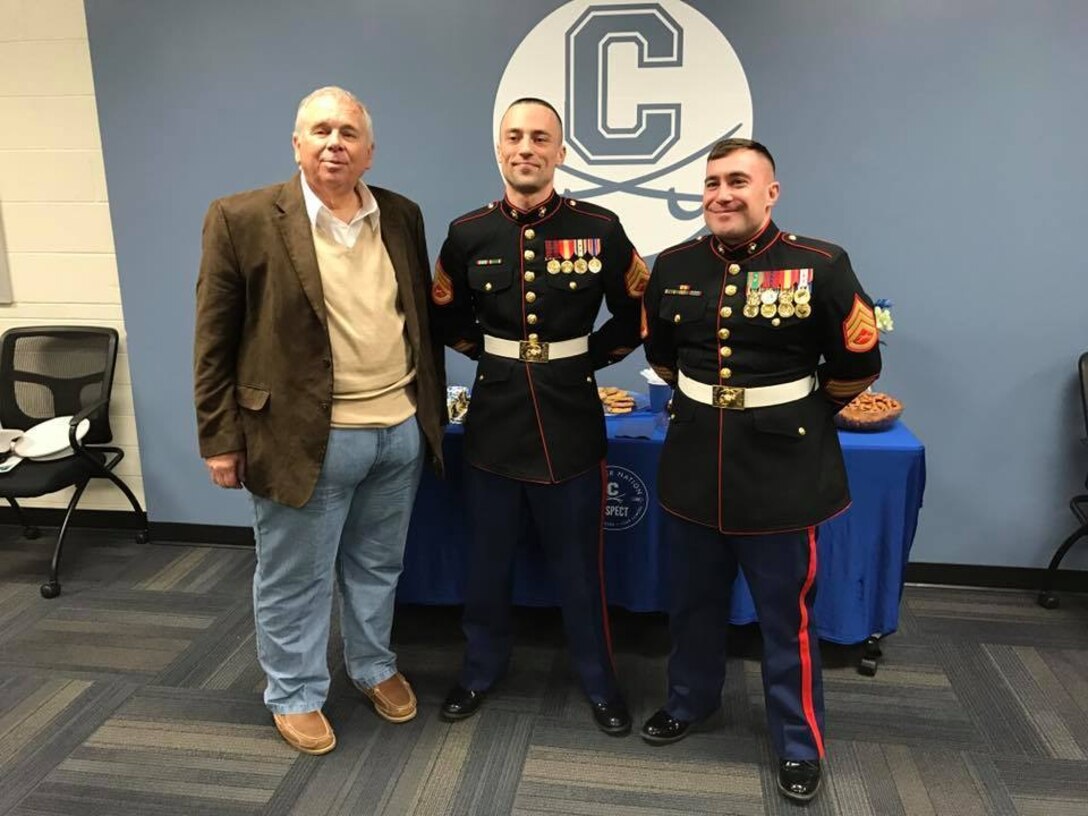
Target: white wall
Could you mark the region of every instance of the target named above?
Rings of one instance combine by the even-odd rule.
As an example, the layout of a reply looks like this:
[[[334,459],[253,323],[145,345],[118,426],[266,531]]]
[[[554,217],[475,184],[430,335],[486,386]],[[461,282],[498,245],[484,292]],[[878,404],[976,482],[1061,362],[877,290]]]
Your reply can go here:
[[[116,470],[143,502],[143,492],[127,350],[95,98],[83,0],[0,0],[0,165],[0,222],[4,231],[13,298],[12,305],[0,305],[0,332],[15,325],[80,324],[112,326],[120,332],[121,344],[110,415],[115,441],[127,454]],[[81,501],[81,509],[128,509],[128,503],[117,489],[104,480],[94,480]],[[26,502],[28,506],[65,507],[70,494],[66,491]]]

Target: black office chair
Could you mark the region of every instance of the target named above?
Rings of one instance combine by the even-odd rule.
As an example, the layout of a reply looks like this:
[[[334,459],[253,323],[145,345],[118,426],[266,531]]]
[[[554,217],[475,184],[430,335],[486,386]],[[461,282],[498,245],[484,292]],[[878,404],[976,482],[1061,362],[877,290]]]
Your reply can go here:
[[[1056,551],[1043,578],[1043,584],[1038,596],[1038,603],[1046,609],[1056,609],[1060,604],[1059,598],[1052,589],[1057,571],[1062,560],[1075,542],[1088,535],[1088,494],[1082,494],[1073,497],[1070,501],[1070,507],[1081,526],[1066,539]],[[1088,434],[1088,351],[1080,356],[1078,363],[1082,408],[1085,420],[1085,429]],[[1088,436],[1081,441],[1088,446]],[[1084,484],[1088,489],[1088,475]]]
[[[64,540],[76,506],[91,478],[107,478],[121,489],[131,504],[138,520],[137,543],[149,542],[147,516],[134,494],[113,471],[124,455],[123,449],[106,445],[113,440],[109,419],[109,406],[119,338],[115,329],[102,327],[24,327],[7,330],[0,339],[0,425],[6,429],[26,430],[53,417],[72,415],[67,434],[73,454],[49,461],[23,460],[7,473],[0,474],[0,496],[7,500],[30,540],[41,535],[37,528],[29,523],[15,499],[37,497],[69,487],[75,488],[57,537],[48,580],[40,589],[43,598],[56,598],[60,593],[58,571]],[[86,418],[91,425],[82,440],[77,439],[77,427]]]

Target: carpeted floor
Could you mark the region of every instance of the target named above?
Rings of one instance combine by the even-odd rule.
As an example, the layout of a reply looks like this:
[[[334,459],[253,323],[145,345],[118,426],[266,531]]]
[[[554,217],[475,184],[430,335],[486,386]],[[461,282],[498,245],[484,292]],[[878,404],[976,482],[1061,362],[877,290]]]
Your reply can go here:
[[[616,740],[597,732],[567,669],[557,614],[552,610],[520,610],[518,643],[511,672],[475,718],[451,726],[439,720],[436,709],[458,668],[461,646],[456,609],[408,607],[398,610],[395,638],[401,666],[419,694],[420,716],[403,726],[384,723],[348,684],[334,644],[329,655],[337,667],[327,709],[340,743],[326,758],[298,755],[279,739],[259,698],[263,680],[255,659],[249,595],[253,556],[248,549],[138,544],[120,533],[74,530],[62,578],[64,594],[49,602],[38,595],[54,539],[24,541],[15,527],[0,531],[0,813],[24,816],[322,814],[531,814],[600,815],[791,814],[803,812],[777,795],[763,720],[757,636],[750,627],[732,631],[737,656],[731,659],[721,717],[680,743],[655,749],[634,736]],[[888,639],[876,677],[856,673],[856,651],[827,645],[824,650],[829,745],[825,787],[808,814],[976,816],[1088,816],[1088,597],[1065,594],[1061,610],[1044,611],[1029,592],[909,587],[903,602],[900,631]],[[663,617],[613,611],[617,666],[637,725],[662,702],[668,640]]]

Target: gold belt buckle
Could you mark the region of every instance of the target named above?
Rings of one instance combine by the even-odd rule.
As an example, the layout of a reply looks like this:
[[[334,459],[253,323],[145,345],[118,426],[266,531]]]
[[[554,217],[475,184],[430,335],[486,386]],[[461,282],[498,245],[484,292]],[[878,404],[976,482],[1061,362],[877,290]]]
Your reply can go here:
[[[712,400],[714,407],[722,409],[744,410],[745,406],[745,398],[744,400],[745,389],[740,387],[718,386],[712,386]]]
[[[519,360],[528,363],[539,363],[548,362],[549,356],[548,347],[548,343],[541,343],[535,340],[519,341]]]

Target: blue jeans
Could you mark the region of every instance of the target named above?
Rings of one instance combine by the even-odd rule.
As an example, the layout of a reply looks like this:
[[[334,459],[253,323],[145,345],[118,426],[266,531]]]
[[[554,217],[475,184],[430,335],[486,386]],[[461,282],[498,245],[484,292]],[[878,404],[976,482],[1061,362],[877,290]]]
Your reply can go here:
[[[402,568],[404,546],[423,461],[423,443],[415,416],[393,427],[373,429],[332,429],[323,466],[311,499],[299,509],[253,495],[257,565],[252,583],[258,659],[268,679],[263,699],[273,713],[296,713],[320,710],[327,696],[330,680],[327,656],[334,575],[340,590],[340,609],[345,661],[349,677],[361,686],[374,686],[396,674],[396,657],[389,647],[396,587]]]

